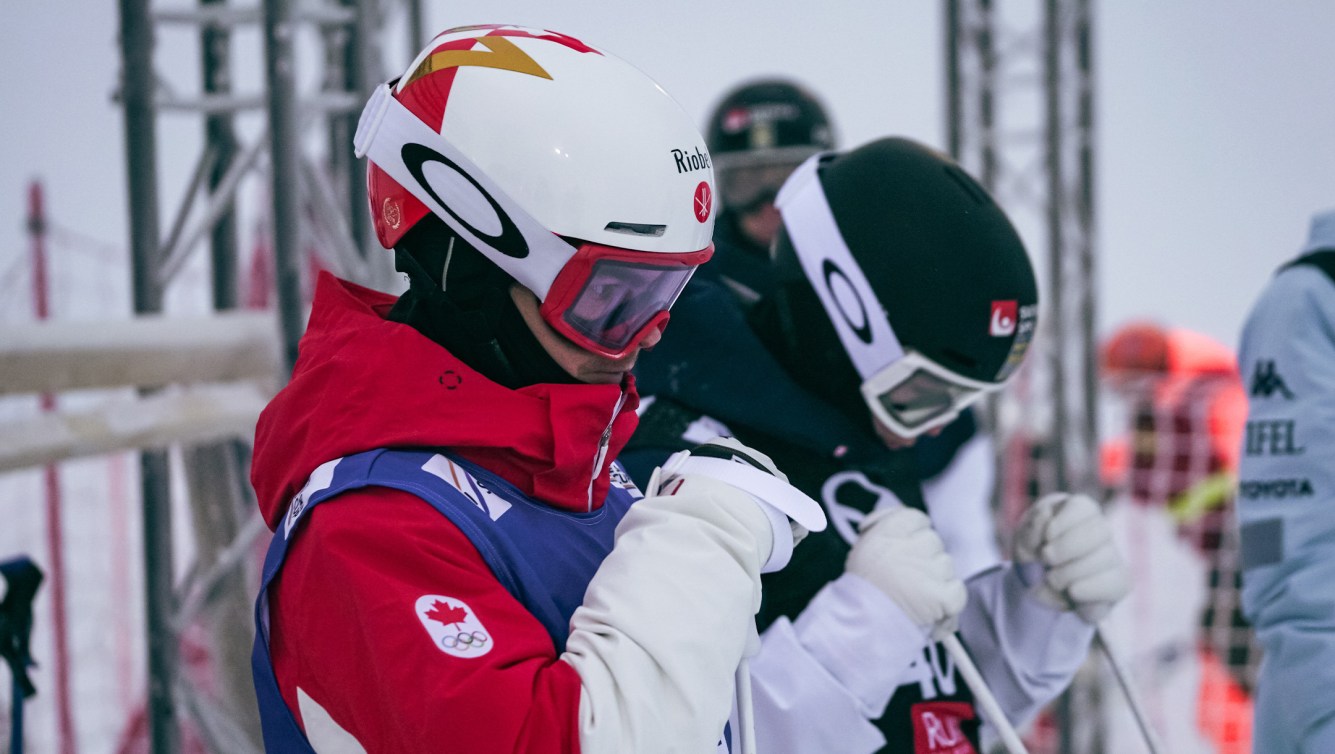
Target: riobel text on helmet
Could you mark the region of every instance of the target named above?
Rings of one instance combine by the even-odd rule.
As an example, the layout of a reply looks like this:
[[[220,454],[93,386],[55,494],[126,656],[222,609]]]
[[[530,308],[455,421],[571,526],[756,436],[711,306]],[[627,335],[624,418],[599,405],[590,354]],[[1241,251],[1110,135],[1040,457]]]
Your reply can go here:
[[[678,174],[711,168],[709,155],[696,147],[693,153],[678,149],[671,150]]]

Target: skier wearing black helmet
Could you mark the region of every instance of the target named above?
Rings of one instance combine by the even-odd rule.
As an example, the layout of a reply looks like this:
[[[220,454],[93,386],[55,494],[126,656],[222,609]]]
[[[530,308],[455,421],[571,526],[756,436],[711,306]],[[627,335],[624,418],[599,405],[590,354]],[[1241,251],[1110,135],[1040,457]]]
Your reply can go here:
[[[833,131],[825,108],[813,93],[794,81],[767,77],[741,84],[726,93],[713,110],[706,128],[706,138],[717,179],[720,211],[714,234],[716,253],[711,264],[701,269],[700,278],[721,281],[744,301],[751,302],[769,291],[770,271],[770,248],[781,221],[774,202],[781,185],[798,165],[813,154],[834,147]]]
[[[786,571],[766,577],[759,622],[764,646],[752,665],[758,743],[765,752],[981,752],[986,734],[969,690],[938,641],[957,630],[1012,722],[1025,722],[1067,685],[1087,653],[1095,622],[1127,592],[1128,577],[1097,504],[1080,495],[1051,495],[1032,506],[1018,526],[1013,563],[999,558],[985,507],[970,507],[990,492],[991,454],[973,443],[968,407],[1002,387],[1023,361],[1036,331],[1038,296],[1029,256],[1008,219],[983,188],[946,156],[907,139],[883,138],[846,153],[813,155],[788,178],[775,201],[783,220],[772,248],[771,289],[746,305],[715,283],[693,282],[674,310],[673,330],[635,369],[645,398],[639,428],[620,458],[634,477],[660,457],[712,432],[724,432],[771,456],[795,485],[823,504],[832,526],[807,538]]]

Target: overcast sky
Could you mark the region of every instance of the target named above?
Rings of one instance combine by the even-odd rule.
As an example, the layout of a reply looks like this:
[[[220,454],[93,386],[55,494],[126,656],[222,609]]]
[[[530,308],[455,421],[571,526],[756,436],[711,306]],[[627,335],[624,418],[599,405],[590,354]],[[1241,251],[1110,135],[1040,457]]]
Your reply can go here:
[[[1136,316],[1198,329],[1233,345],[1247,308],[1272,270],[1301,246],[1310,214],[1335,202],[1335,4],[1326,0],[1290,0],[1278,3],[1122,0],[1096,3],[1097,97],[1097,247],[1102,285],[1099,296],[1102,331]],[[827,3],[677,0],[662,3],[449,1],[432,7],[429,28],[490,22],[534,24],[578,36],[624,57],[653,76],[702,122],[721,93],[741,78],[771,73],[796,77],[820,93],[832,112],[842,147],[894,132],[944,146],[941,11],[939,3],[876,0]],[[46,186],[50,215],[63,231],[55,281],[73,288],[89,253],[105,260],[125,252],[127,237],[122,113],[111,98],[119,68],[116,3],[46,0],[40,3],[7,3],[0,28],[0,149],[0,306],[8,310],[25,287],[9,282],[27,248],[24,221],[27,181],[39,176]],[[198,151],[198,120],[179,115],[165,117],[159,131],[164,231]],[[161,36],[154,59],[163,80],[188,92],[195,86],[198,52],[190,37],[178,31]],[[104,296],[125,295],[129,266],[96,280]],[[239,39],[236,53],[260,68],[258,37]],[[408,50],[390,45],[384,53],[392,70],[406,65]],[[79,314],[68,290],[57,297],[57,313]]]

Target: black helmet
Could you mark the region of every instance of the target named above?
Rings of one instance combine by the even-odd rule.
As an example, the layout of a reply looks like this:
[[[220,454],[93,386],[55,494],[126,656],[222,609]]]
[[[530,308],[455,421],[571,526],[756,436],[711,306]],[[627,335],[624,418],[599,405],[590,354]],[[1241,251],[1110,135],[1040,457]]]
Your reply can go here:
[[[904,138],[884,138],[846,153],[813,159],[792,175],[777,199],[785,223],[775,244],[780,285],[766,313],[758,313],[758,329],[798,379],[839,405],[869,409],[899,434],[913,435],[942,424],[979,395],[1000,386],[1022,362],[1037,325],[1037,285],[1024,245],[1006,215],[983,188],[946,155]]]
[[[832,148],[834,144],[830,122],[823,107],[816,97],[795,83],[777,78],[749,82],[736,87],[723,97],[710,117],[706,135],[707,144],[712,157],[724,207],[740,208],[771,199],[788,173],[811,154]]]

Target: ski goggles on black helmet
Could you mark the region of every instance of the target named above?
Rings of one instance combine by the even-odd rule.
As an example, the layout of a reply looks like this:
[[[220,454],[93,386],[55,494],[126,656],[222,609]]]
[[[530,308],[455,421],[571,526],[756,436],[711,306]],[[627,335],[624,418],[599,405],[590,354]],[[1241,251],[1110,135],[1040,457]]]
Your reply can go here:
[[[828,153],[811,157],[794,172],[779,194],[776,204],[783,216],[785,228],[808,281],[817,294],[844,349],[862,381],[861,392],[873,417],[899,437],[914,438],[951,422],[962,410],[1005,383],[982,382],[959,375],[915,350],[904,350],[876,295],[841,236],[818,175],[820,160],[834,156]]]
[[[915,437],[952,421],[966,408],[990,392],[997,390],[1001,385],[972,380],[954,373],[916,351],[908,351],[900,358],[863,381],[861,391],[869,407],[878,420],[901,437]]]
[[[583,349],[611,358],[622,358],[653,329],[665,326],[669,309],[697,267],[712,256],[713,246],[681,252],[638,251],[579,241],[568,242],[543,226],[464,154],[405,107],[392,94],[392,82],[378,88],[363,111],[354,140],[356,155],[366,157],[408,190],[457,234],[541,300],[540,314],[549,325]]]

